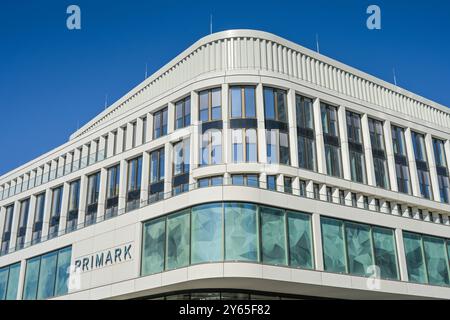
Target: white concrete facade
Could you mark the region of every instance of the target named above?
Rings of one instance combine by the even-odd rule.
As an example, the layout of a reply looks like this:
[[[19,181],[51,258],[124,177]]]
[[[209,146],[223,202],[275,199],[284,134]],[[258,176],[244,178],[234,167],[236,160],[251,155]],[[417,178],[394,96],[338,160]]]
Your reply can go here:
[[[0,268],[21,262],[21,268],[17,298],[21,300],[27,259],[72,245],[72,261],[127,244],[132,244],[131,260],[81,273],[80,286],[57,299],[128,299],[193,289],[245,289],[308,296],[339,298],[414,299],[427,298],[450,299],[450,287],[409,282],[403,242],[402,230],[441,238],[450,243],[450,204],[441,201],[432,138],[444,141],[448,169],[450,165],[450,113],[447,108],[271,34],[250,30],[233,30],[213,34],[201,39],[72,135],[68,142],[44,155],[0,177],[0,235],[4,235],[7,207],[15,204],[9,251],[0,256]],[[141,277],[141,263],[143,222],[202,203],[240,201],[311,213],[314,257],[313,271],[258,263],[222,262],[196,265]],[[381,280],[379,290],[368,289],[366,277],[335,273],[325,271],[320,220],[322,216],[395,229],[396,249],[400,276],[398,280]],[[250,86],[255,88],[257,144],[257,162],[232,163],[231,100],[229,91],[231,86]],[[286,91],[290,165],[268,163],[264,98],[264,87],[281,89]],[[199,92],[220,87],[222,133],[221,144],[222,162],[214,165],[200,166],[199,113]],[[313,99],[314,131],[317,172],[299,168],[295,105],[296,94]],[[342,178],[328,176],[321,116],[321,102],[337,106],[342,172]],[[352,111],[360,115],[367,185],[351,180],[346,111]],[[389,184],[387,189],[377,187],[368,122],[368,118],[382,120]],[[398,193],[391,125],[405,128],[407,159],[412,194]],[[174,170],[174,143],[190,137],[189,191],[176,195],[172,195]],[[165,156],[164,200],[148,204],[150,166],[150,153],[163,147]],[[411,131],[424,134],[432,194],[429,200],[421,196],[416,163],[411,135]],[[138,207],[134,210],[127,209],[131,159],[142,156]],[[120,167],[117,216],[107,218],[108,169],[116,165]],[[85,225],[89,210],[88,186],[90,174],[100,172],[100,186],[95,220],[92,225]],[[30,199],[24,249],[15,250],[20,200]],[[70,183],[80,179],[77,230],[70,232],[65,228],[70,215]],[[49,240],[52,206],[52,190],[61,186],[63,191],[57,236]],[[175,130],[176,102],[190,95],[191,111],[191,125]],[[36,198],[42,193],[46,193],[42,226],[42,242],[31,244],[34,223],[38,210]],[[259,174],[259,188],[231,185],[232,174]],[[155,112],[168,107],[167,134],[155,139]],[[199,179],[221,175],[224,179],[223,185],[199,189],[197,185]],[[267,177],[276,174],[276,191],[267,190]],[[293,194],[286,193],[284,177],[292,178]],[[301,195],[301,182],[305,182],[306,195]],[[319,199],[314,199],[315,184],[319,191]],[[352,194],[356,194],[357,206],[352,205]],[[340,191],[344,193],[344,203],[339,203]],[[332,202],[327,200],[327,190],[331,190]]]

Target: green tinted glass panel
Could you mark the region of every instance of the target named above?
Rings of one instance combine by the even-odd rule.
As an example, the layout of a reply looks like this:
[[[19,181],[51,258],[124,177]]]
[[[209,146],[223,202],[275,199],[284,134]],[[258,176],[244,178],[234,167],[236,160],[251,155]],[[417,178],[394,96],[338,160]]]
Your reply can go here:
[[[23,299],[26,300],[32,300],[36,299],[38,284],[39,275],[40,261],[40,257],[36,257],[31,259],[27,260],[26,272],[24,284],[24,288]]]
[[[344,244],[343,227],[343,223],[337,220],[326,218],[321,218],[322,239],[324,263],[324,267],[326,271],[337,272],[346,272],[346,258]]]
[[[425,255],[428,276],[428,280],[430,284],[439,285],[449,285],[449,277],[448,262],[446,254],[445,241],[444,239],[436,238],[435,237],[423,236],[423,243]]]
[[[150,222],[144,225],[143,247],[142,266],[142,274],[147,275],[162,272],[164,268],[165,235],[165,218],[161,218]]]
[[[351,274],[367,276],[372,274],[371,267],[373,264],[372,248],[370,232],[370,226],[346,222],[345,225],[347,249],[348,261],[348,269]]]
[[[5,267],[0,269],[0,300],[5,300],[6,296],[7,286],[8,288],[8,283],[9,267]]]
[[[225,203],[225,260],[240,261],[258,261],[258,247],[257,224],[257,205],[238,203]]]
[[[289,262],[291,266],[306,268],[310,269],[313,268],[312,234],[311,227],[311,216],[307,214],[303,214],[294,212],[287,212],[288,226],[289,252]]]
[[[70,271],[71,255],[71,247],[67,247],[59,250],[58,257],[57,269],[56,280],[55,291],[54,295],[56,296],[63,295],[68,293],[68,283]]]
[[[43,256],[42,256],[40,269],[39,276],[38,286],[37,299],[45,299],[54,295],[54,291],[56,275],[56,271],[58,252],[52,252]]]
[[[394,234],[393,230],[384,228],[374,227],[373,226],[372,230],[375,258],[375,263],[380,269],[380,277],[386,279],[393,279],[398,280],[398,269],[396,251]]]
[[[276,208],[261,207],[260,210],[261,215],[260,219],[261,223],[262,258],[262,263],[273,264],[287,265],[286,243],[285,215],[283,210],[275,209]]]
[[[427,277],[426,270],[423,253],[421,237],[415,234],[404,232],[403,235],[405,251],[408,273],[409,281],[414,282],[423,283],[427,283]]]
[[[9,272],[8,285],[6,295],[6,300],[16,300],[17,298],[19,280],[21,263],[17,263],[9,267]]]
[[[222,236],[223,225],[222,222],[222,203],[217,204],[211,204],[194,207],[192,210],[192,217],[191,254],[191,263],[195,264],[197,263],[219,261],[223,260],[222,243],[223,243]]]
[[[178,213],[168,216],[167,223],[167,262],[167,269],[173,269],[183,267],[189,264],[190,233],[190,211],[188,210],[181,213]]]

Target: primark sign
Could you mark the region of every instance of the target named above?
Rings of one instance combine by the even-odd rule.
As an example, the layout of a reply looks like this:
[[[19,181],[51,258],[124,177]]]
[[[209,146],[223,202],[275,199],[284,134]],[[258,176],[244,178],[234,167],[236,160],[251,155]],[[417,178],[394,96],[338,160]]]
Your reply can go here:
[[[125,262],[131,261],[133,258],[133,243],[129,243],[123,245],[97,252],[96,253],[78,258],[75,259],[75,270],[79,272],[85,272],[103,268]]]

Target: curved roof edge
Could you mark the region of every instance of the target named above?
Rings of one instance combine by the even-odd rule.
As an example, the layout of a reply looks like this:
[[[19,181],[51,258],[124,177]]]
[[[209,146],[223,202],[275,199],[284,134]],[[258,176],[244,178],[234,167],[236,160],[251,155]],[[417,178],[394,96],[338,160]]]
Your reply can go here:
[[[437,109],[450,114],[449,108],[436,102],[423,97],[405,89],[383,80],[338,61],[304,47],[291,41],[271,33],[263,31],[248,29],[233,29],[219,32],[208,35],[198,40],[150,76],[135,87],[122,97],[91,120],[80,128],[70,136],[70,140],[74,139],[84,134],[87,130],[92,129],[96,122],[101,120],[110,113],[118,108],[129,98],[128,95],[138,92],[148,85],[154,80],[166,72],[177,63],[203,45],[212,42],[229,38],[240,37],[252,37],[272,41],[291,48],[324,62],[347,71],[355,75],[378,84],[386,88]]]

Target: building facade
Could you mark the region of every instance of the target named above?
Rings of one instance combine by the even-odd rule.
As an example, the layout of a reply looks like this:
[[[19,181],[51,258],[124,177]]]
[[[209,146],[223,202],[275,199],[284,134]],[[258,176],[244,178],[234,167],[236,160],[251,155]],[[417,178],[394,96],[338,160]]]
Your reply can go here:
[[[449,270],[450,242],[449,168],[450,164],[450,113],[448,108],[271,34],[250,30],[231,30],[210,35],[199,40],[72,135],[67,143],[0,177],[0,299],[192,299],[327,298],[350,299],[373,298],[387,299],[450,298]]]

